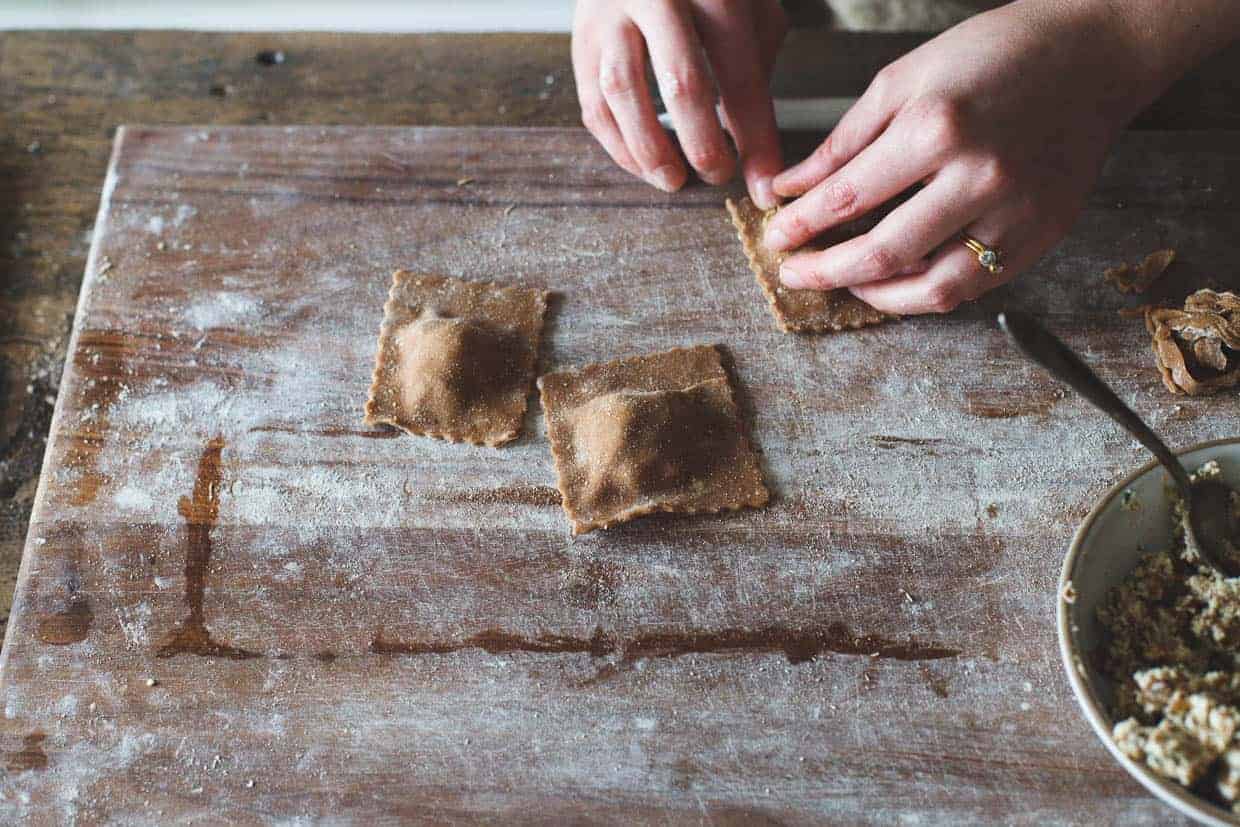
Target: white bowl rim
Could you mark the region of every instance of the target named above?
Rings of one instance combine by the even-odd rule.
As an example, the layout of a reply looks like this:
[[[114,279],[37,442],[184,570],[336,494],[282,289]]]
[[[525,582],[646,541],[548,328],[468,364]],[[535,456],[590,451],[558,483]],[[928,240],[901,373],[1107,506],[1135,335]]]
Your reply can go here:
[[[1121,752],[1111,737],[1111,728],[1105,712],[1083,677],[1078,673],[1075,663],[1077,652],[1070,633],[1069,606],[1063,597],[1080,554],[1084,539],[1095,521],[1111,502],[1140,477],[1159,467],[1157,460],[1150,460],[1115,484],[1090,511],[1074,534],[1062,566],[1056,598],[1058,635],[1061,659],[1075,696],[1086,718],[1106,748],[1121,766],[1151,793],[1174,809],[1212,827],[1234,827],[1240,820],[1226,810],[1192,793],[1180,785],[1157,776],[1147,768],[1134,762]],[[1199,443],[1173,452],[1178,456],[1227,445],[1240,444],[1240,437],[1231,437]]]

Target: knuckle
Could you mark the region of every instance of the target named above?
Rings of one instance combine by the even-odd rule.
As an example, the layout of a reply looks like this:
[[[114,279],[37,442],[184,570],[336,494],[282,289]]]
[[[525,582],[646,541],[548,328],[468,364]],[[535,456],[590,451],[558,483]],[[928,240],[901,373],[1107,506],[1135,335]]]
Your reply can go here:
[[[957,290],[952,284],[944,282],[938,282],[927,287],[925,298],[926,305],[932,313],[949,313],[955,310],[961,302],[961,298]]]
[[[792,241],[798,243],[810,238],[814,235],[813,229],[805,219],[798,212],[787,212],[783,217],[783,227],[781,228]]]
[[[666,101],[685,102],[695,102],[703,99],[706,95],[708,88],[705,77],[698,67],[690,65],[683,65],[666,70],[660,75],[660,87],[662,94]]]
[[[821,263],[816,256],[812,255],[803,259],[797,267],[797,271],[802,277],[809,288],[817,290],[828,290],[835,287],[822,268]]]
[[[862,267],[866,274],[878,278],[888,276],[898,271],[902,265],[900,257],[893,252],[890,247],[880,243],[871,243],[865,251],[862,257]]]
[[[635,160],[646,170],[652,170],[668,164],[680,165],[678,154],[661,129],[641,127],[631,134],[625,134],[626,142]]]
[[[808,271],[806,275],[808,279],[811,289],[825,291],[835,289],[836,285],[822,273],[817,271]]]
[[[636,139],[630,144],[631,152],[634,158],[643,169],[651,171],[673,162],[671,157],[657,142],[646,137]]]
[[[944,153],[964,146],[966,133],[965,116],[963,109],[958,103],[948,100],[936,100],[919,105],[916,114],[919,121],[919,131],[922,142],[932,153]]]
[[[600,89],[605,96],[613,98],[630,96],[634,94],[637,88],[638,80],[627,61],[619,60],[609,60],[602,63],[600,67],[599,81]]]
[[[859,198],[856,188],[846,180],[832,179],[823,184],[818,197],[818,206],[839,219],[849,219],[857,213]]]
[[[896,70],[893,64],[887,64],[874,75],[866,90],[866,95],[871,96],[880,101],[887,99],[896,82]]]
[[[1006,195],[1016,190],[1016,176],[1010,163],[1003,159],[996,157],[991,157],[984,160],[974,174],[974,179],[981,192],[990,195]]]
[[[833,165],[838,155],[837,146],[841,138],[838,132],[834,131],[825,138],[813,152],[814,159],[818,162],[825,165]]]
[[[720,171],[730,166],[732,159],[731,155],[722,147],[714,144],[696,145],[690,147],[685,147],[685,153],[691,165],[696,169],[702,171]]]

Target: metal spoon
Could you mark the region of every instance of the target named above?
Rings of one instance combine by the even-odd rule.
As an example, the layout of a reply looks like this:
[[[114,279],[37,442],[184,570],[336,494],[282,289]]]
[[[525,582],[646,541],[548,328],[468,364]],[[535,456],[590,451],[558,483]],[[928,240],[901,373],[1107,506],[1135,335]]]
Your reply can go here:
[[[1188,510],[1185,539],[1188,546],[1196,550],[1199,557],[1227,576],[1240,576],[1240,567],[1225,554],[1228,538],[1233,535],[1231,499],[1231,488],[1219,482],[1208,480],[1191,481],[1188,471],[1160,438],[1072,351],[1060,340],[1044,328],[1028,313],[1018,310],[1007,310],[998,316],[999,325],[1022,352],[1058,379],[1071,387],[1117,423],[1150,450],[1174,481]]]

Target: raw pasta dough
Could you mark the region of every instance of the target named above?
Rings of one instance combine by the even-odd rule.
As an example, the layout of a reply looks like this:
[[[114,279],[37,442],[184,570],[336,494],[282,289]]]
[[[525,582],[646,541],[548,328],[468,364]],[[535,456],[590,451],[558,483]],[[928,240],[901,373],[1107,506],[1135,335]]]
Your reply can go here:
[[[1152,338],[1152,346],[1164,385],[1174,394],[1200,395],[1213,393],[1240,384],[1240,296],[1227,292],[1220,293],[1203,288],[1187,297],[1183,309],[1167,308],[1145,308],[1145,321]]]
[[[879,311],[858,299],[845,289],[821,291],[785,288],[779,280],[779,267],[786,254],[772,252],[763,245],[763,234],[766,224],[779,208],[761,211],[746,197],[738,202],[728,198],[726,204],[753,272],[769,302],[779,327],[787,332],[834,332],[873,325],[894,317]]]
[[[574,535],[611,526],[651,512],[712,512],[765,505],[769,497],[756,456],[742,430],[727,373],[714,346],[701,346],[620,360],[540,377],[539,382],[564,507],[572,523]]]
[[[365,409],[367,424],[392,424],[410,433],[453,441],[496,446],[514,439],[520,431],[533,378],[547,295],[543,291],[399,271],[395,273],[381,329],[373,379]]]

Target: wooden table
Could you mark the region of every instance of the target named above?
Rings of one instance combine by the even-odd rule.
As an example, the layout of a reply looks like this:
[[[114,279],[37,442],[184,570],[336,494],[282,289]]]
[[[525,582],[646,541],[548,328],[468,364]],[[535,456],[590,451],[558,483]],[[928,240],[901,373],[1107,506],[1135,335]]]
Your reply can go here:
[[[0,32],[0,163],[0,623],[7,619],[10,595],[26,533],[113,130],[118,123],[213,124],[305,123],[574,126],[578,117],[566,35],[504,34],[431,35],[239,34],[175,32]],[[858,95],[876,69],[923,41],[926,36],[835,32],[819,29],[793,30],[780,55],[773,88],[781,95]],[[1164,129],[1240,128],[1240,49],[1233,48],[1185,79],[1137,123],[1140,127]],[[283,51],[286,62],[274,65],[255,60],[260,52]]]
[[[924,821],[932,823],[1166,822],[1169,813],[1121,772],[1076,712],[1053,645],[1054,582],[1067,539],[1093,498],[1142,458],[1140,449],[1010,351],[991,321],[1001,301],[1018,300],[1045,316],[1177,445],[1231,434],[1238,401],[1168,399],[1152,367],[1141,323],[1116,315],[1126,301],[1100,282],[1103,267],[1169,243],[1182,251],[1175,287],[1231,286],[1212,264],[1236,259],[1240,140],[1228,133],[1132,133],[1121,144],[1075,235],[1015,287],[946,318],[919,318],[840,336],[796,337],[775,330],[714,189],[662,196],[616,170],[582,130],[202,129],[128,130],[113,160],[3,658],[0,813],[46,821],[246,821],[344,814],[359,821],[402,818],[814,823]],[[359,423],[389,271],[400,266],[549,287],[559,293],[542,361],[546,369],[706,341],[728,347],[775,498],[771,508],[719,517],[657,518],[571,541],[559,508],[541,415],[531,414],[524,439],[501,451],[374,432]]]
[[[556,34],[432,34],[428,35],[234,34],[180,32],[0,33],[0,152],[0,623],[6,619],[44,450],[113,132],[119,123],[509,125],[576,126],[580,120],[570,66],[568,36]],[[775,85],[780,94],[857,95],[877,68],[924,40],[923,36],[854,34],[801,29],[791,35],[783,51]],[[283,51],[284,63],[259,62],[257,54]],[[1229,73],[1215,72],[1207,87],[1231,82]]]
[[[237,819],[348,808],[446,818],[538,806],[549,816],[581,805],[619,819],[639,805],[697,820],[912,817],[1079,822],[1125,817],[1164,823],[1168,814],[1112,767],[1071,706],[1052,654],[1051,590],[1063,543],[1087,503],[1141,455],[1009,355],[985,320],[999,298],[944,320],[919,320],[818,344],[777,335],[753,306],[726,225],[712,224],[717,194],[688,192],[671,212],[629,185],[576,138],[563,138],[564,157],[586,157],[593,182],[635,201],[624,222],[646,209],[709,229],[701,244],[671,251],[699,262],[678,282],[655,260],[635,264],[598,245],[566,251],[545,268],[546,283],[563,284],[606,265],[644,286],[675,284],[661,311],[683,304],[685,317],[660,315],[637,340],[617,316],[605,328],[633,349],[739,330],[766,349],[733,347],[779,498],[771,511],[722,520],[658,521],[571,544],[561,532],[546,465],[541,483],[491,477],[413,501],[432,518],[411,532],[404,500],[377,533],[343,519],[345,505],[319,492],[267,522],[224,499],[207,556],[176,504],[200,515],[215,465],[211,440],[222,434],[218,473],[237,498],[236,468],[261,468],[273,475],[338,460],[304,486],[344,479],[346,494],[372,482],[352,475],[401,457],[412,444],[352,434],[360,366],[367,363],[386,267],[410,263],[411,249],[336,250],[342,267],[367,279],[317,302],[294,325],[344,312],[337,299],[360,298],[346,326],[349,351],[304,390],[326,403],[305,435],[302,422],[236,435],[170,427],[186,412],[173,402],[136,423],[169,440],[103,476],[91,501],[77,473],[45,485],[24,580],[28,598],[5,653],[4,800],[7,813],[141,814],[154,824],[210,803]],[[0,224],[11,242],[0,250],[6,414],[0,462],[0,552],[20,549],[65,342],[55,343],[71,317],[111,129],[116,121],[570,123],[576,119],[562,36],[229,36],[155,34],[0,35],[0,100],[6,112]],[[1213,407],[1163,398],[1136,325],[1113,317],[1120,301],[1090,280],[1103,266],[1172,242],[1183,254],[1176,291],[1234,277],[1214,260],[1235,261],[1235,132],[1129,135],[1076,236],[1010,293],[1048,314],[1176,442],[1223,435]],[[261,305],[267,340],[213,327],[187,345],[136,334],[101,290],[100,316],[81,326],[52,457],[115,461],[120,444],[75,419],[122,384],[146,393],[205,372],[231,394],[284,375],[274,362],[256,375],[229,362],[275,346],[283,312]],[[782,58],[781,93],[856,94],[871,71],[918,39],[837,35],[831,50],[800,31]],[[1185,83],[1143,119],[1146,127],[1238,125],[1233,52]],[[559,310],[552,328],[554,365],[593,358],[595,346]],[[159,278],[143,325],[185,324],[188,295]],[[179,622],[195,637],[198,617],[222,649],[161,660],[156,651]],[[727,274],[735,302],[698,319],[707,290],[701,261]],[[474,529],[478,514],[538,530],[532,546]],[[129,474],[166,476],[150,503],[122,484]],[[490,234],[492,261],[470,264],[480,276],[515,249],[512,237]],[[282,284],[315,271],[313,262],[279,261]],[[284,48],[290,59],[277,68],[253,62],[261,48]],[[1064,468],[1034,457],[1045,445],[1068,445]],[[794,365],[817,373],[795,382],[799,399],[780,396]],[[595,628],[619,642],[593,658]],[[277,181],[308,159],[274,160]],[[542,449],[530,440],[515,449],[533,466]],[[495,705],[480,719],[467,699],[490,698]],[[495,78],[477,85],[478,53]],[[966,356],[934,367],[949,345]],[[106,774],[110,759],[138,769]],[[482,722],[487,734],[450,737]],[[224,197],[210,186],[186,199]],[[294,180],[290,200],[309,197]]]

